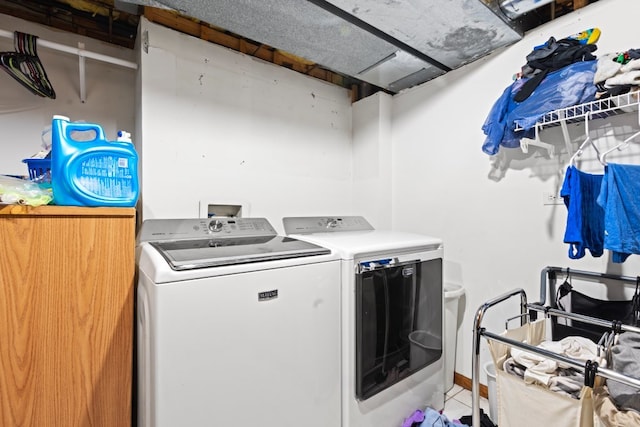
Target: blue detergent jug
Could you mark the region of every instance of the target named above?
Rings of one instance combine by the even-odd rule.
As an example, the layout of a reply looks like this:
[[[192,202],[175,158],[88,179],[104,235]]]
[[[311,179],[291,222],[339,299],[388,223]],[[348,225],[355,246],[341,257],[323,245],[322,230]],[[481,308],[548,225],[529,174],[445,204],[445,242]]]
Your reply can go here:
[[[137,166],[138,168],[138,155],[126,132],[119,132],[118,141],[107,141],[102,127],[96,124],[70,122],[69,118],[56,115],[52,119],[51,181],[54,199],[53,203],[58,205],[87,206],[134,207],[137,201],[139,192]]]

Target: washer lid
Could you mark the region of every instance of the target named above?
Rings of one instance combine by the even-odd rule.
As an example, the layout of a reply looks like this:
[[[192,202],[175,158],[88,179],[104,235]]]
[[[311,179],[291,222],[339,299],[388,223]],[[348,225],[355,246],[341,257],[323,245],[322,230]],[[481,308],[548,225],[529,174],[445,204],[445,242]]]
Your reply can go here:
[[[279,236],[265,218],[217,218],[207,219],[156,220],[145,221],[138,237],[139,243],[147,242],[160,253],[174,270],[185,270],[292,258],[326,254],[331,254],[330,250],[317,245],[290,237]]]
[[[174,270],[184,270],[265,261],[277,260],[298,257],[318,255],[332,253],[328,249],[292,238],[280,236],[254,237],[231,239],[213,239],[183,240],[163,242],[150,242],[150,245],[157,249]]]

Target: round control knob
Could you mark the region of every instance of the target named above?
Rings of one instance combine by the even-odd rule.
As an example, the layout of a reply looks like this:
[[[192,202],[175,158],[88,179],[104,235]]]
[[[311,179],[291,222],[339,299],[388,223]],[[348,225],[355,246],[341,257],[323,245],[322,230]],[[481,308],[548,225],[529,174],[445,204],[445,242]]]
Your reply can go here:
[[[222,229],[224,225],[224,224],[222,221],[218,220],[214,220],[210,222],[208,227],[211,232],[220,232]]]

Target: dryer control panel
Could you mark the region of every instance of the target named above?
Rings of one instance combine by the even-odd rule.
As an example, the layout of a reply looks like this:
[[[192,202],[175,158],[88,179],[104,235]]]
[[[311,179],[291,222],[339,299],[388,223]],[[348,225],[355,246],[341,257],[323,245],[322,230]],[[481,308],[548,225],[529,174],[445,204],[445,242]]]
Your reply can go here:
[[[305,234],[331,232],[358,231],[374,230],[374,228],[368,223],[364,217],[360,216],[336,216],[334,217],[287,217],[283,218],[283,223],[286,234]]]

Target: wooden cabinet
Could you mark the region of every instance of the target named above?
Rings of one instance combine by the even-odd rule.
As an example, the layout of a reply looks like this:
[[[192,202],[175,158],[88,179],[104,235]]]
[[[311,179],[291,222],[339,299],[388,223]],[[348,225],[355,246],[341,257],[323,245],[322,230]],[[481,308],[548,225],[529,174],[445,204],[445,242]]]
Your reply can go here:
[[[86,208],[55,206],[34,207],[7,205],[0,207],[0,427],[24,426],[45,427],[99,426],[118,427],[131,425],[132,396],[133,300],[135,265],[135,208]]]

